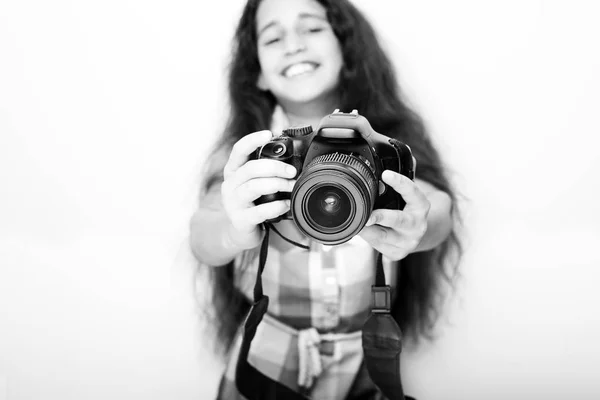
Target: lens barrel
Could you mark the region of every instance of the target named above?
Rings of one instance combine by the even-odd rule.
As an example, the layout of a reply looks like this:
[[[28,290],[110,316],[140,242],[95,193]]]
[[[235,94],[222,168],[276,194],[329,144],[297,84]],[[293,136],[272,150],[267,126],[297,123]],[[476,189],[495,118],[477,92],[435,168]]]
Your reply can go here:
[[[306,235],[326,245],[334,245],[344,243],[361,231],[371,213],[376,199],[378,182],[373,171],[366,163],[356,156],[340,153],[330,153],[315,158],[301,173],[292,193],[291,200],[292,214],[298,228]]]

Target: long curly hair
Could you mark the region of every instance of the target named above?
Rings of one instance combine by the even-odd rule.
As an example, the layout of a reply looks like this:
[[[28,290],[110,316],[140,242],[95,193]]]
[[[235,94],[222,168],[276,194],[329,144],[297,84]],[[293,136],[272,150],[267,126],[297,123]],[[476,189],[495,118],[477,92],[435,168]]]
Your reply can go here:
[[[422,338],[431,339],[435,322],[439,317],[444,296],[443,283],[452,284],[457,276],[462,249],[457,230],[460,220],[457,204],[457,195],[448,177],[442,161],[429,136],[422,120],[403,100],[393,65],[381,46],[373,27],[361,12],[347,0],[316,0],[326,9],[328,20],[341,46],[344,64],[340,76],[339,90],[341,98],[340,110],[358,109],[375,130],[409,144],[418,163],[417,176],[452,197],[454,228],[444,242],[432,250],[410,254],[401,261],[392,313],[406,335],[417,342]],[[247,0],[235,32],[228,76],[228,89],[230,112],[223,134],[217,142],[202,184],[203,193],[223,180],[222,169],[226,160],[223,154],[228,153],[235,142],[248,133],[269,128],[277,99],[269,92],[261,91],[257,86],[260,67],[258,58],[255,19],[260,0]],[[212,288],[210,324],[224,352],[230,348],[233,337],[249,308],[249,303],[233,285],[234,270],[231,264],[207,269]]]

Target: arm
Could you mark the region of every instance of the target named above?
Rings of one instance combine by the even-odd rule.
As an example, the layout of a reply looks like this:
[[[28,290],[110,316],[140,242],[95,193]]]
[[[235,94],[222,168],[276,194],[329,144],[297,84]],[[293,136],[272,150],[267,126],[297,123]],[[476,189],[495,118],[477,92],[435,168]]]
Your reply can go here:
[[[232,260],[240,253],[244,250],[244,247],[235,240],[236,236],[232,225],[223,207],[219,185],[213,185],[212,189],[204,197],[201,205],[191,218],[190,225],[190,244],[192,252],[197,259],[202,263],[212,266],[220,266],[225,265]],[[261,238],[257,236],[256,240],[257,246]]]

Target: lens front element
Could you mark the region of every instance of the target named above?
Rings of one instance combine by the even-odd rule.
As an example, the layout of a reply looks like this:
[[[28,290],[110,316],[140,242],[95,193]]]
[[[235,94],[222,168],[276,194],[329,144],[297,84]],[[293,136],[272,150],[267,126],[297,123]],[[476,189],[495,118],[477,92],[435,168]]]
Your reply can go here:
[[[306,213],[312,225],[316,227],[320,227],[324,230],[332,229],[333,230],[339,229],[346,225],[353,213],[352,212],[355,208],[350,194],[344,188],[329,184],[326,184],[317,188],[307,195],[306,208]]]
[[[354,156],[340,153],[332,153],[315,158],[303,171],[295,185],[291,200],[293,217],[299,229],[308,236],[324,244],[331,245],[340,244],[349,240],[363,228],[374,206],[377,186],[377,181],[373,172],[362,160]]]

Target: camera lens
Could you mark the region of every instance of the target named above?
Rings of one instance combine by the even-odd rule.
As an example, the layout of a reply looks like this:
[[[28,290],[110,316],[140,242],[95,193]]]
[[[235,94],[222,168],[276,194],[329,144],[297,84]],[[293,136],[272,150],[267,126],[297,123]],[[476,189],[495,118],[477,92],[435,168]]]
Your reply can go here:
[[[324,244],[331,245],[340,244],[349,240],[363,228],[373,208],[377,192],[377,181],[372,169],[356,156],[339,153],[331,153],[316,158],[304,169],[297,182],[292,193],[292,214],[298,228],[306,235]]]
[[[344,191],[343,188],[327,185],[319,187],[310,194],[307,198],[307,215],[311,220],[315,226],[321,226],[328,229],[338,227],[344,224],[352,214],[352,203],[349,194]]]

